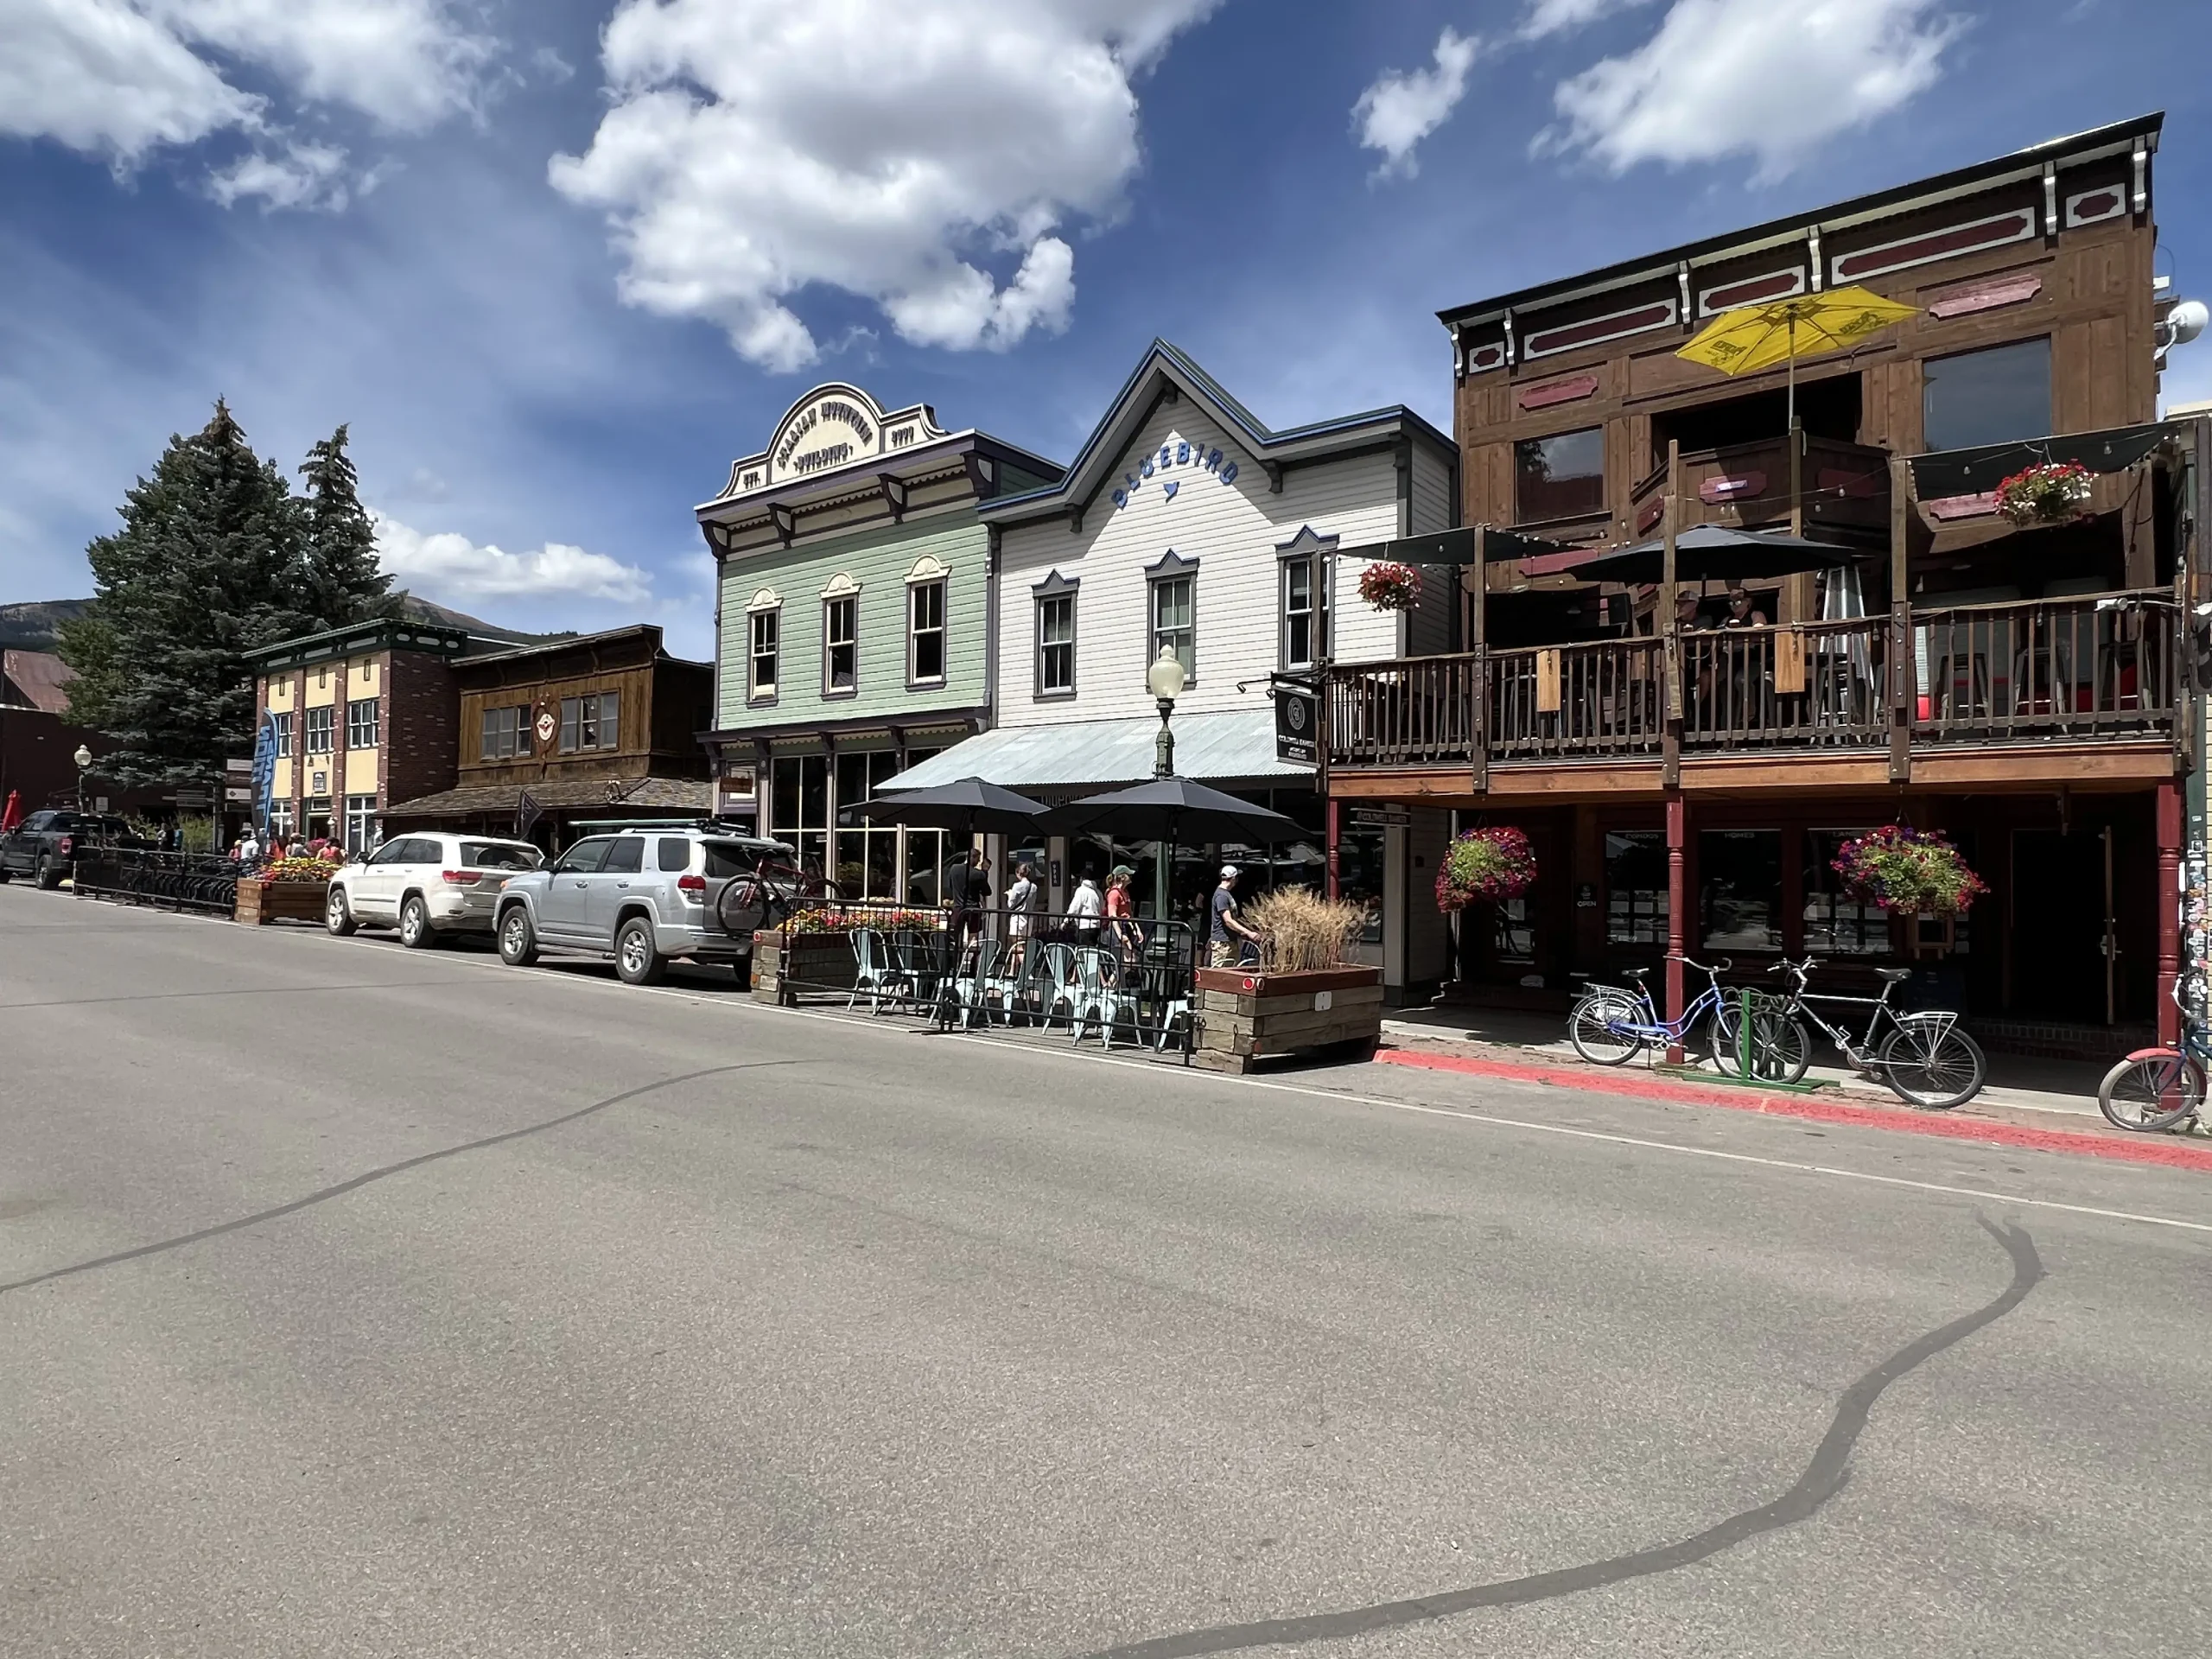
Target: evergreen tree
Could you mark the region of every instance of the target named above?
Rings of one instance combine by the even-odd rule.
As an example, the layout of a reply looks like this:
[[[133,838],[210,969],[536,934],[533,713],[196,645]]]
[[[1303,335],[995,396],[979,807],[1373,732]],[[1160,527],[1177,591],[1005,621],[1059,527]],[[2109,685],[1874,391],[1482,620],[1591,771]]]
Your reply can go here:
[[[74,671],[76,677],[67,685],[67,717],[73,723],[105,732],[111,721],[114,700],[121,682],[116,663],[113,630],[96,604],[79,615],[59,624],[55,630],[56,652]]]
[[[348,427],[341,423],[329,439],[313,445],[299,471],[306,480],[303,555],[307,583],[306,607],[321,627],[346,626],[372,617],[397,615],[399,601],[390,592],[391,578],[379,567],[370,518],[359,499],[357,472],[347,453]]]
[[[245,652],[310,631],[317,625],[307,608],[303,514],[282,472],[254,454],[225,402],[219,401],[208,425],[191,437],[173,436],[150,477],[139,480],[120,510],[123,529],[89,545],[99,613],[111,632],[117,683],[106,726],[121,745],[105,764],[122,781],[131,784],[209,783],[229,757],[251,753],[255,688]]]

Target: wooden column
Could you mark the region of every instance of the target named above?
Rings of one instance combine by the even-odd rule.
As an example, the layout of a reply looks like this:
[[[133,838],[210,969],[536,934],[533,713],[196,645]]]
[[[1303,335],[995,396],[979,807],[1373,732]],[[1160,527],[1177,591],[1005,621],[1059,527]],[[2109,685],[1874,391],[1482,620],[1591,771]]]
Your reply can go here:
[[[2183,820],[2181,784],[2177,780],[2160,783],[2156,794],[2156,828],[2158,849],[2158,955],[2156,1000],[2158,1040],[2165,1045],[2178,1043],[2181,1031],[2180,1010],[2172,995],[2181,971],[2180,907],[2182,897],[2181,874]]]
[[[1339,853],[1340,830],[1340,804],[1335,798],[1329,798],[1325,803],[1325,896],[1333,902],[1340,897],[1340,873]]]
[[[1889,683],[1891,694],[1890,775],[1891,783],[1906,784],[1910,779],[1910,743],[1916,711],[1917,687],[1909,584],[1909,530],[1913,504],[1913,483],[1910,465],[1902,456],[1892,456],[1889,463],[1891,490],[1891,626]]]
[[[1669,907],[1667,957],[1664,968],[1665,1017],[1670,1020],[1679,1019],[1687,1005],[1683,959],[1686,950],[1688,897],[1685,858],[1687,835],[1687,804],[1678,791],[1669,795],[1665,805]],[[1684,1051],[1678,1042],[1668,1048],[1669,1063],[1681,1064]]]
[[[1681,732],[1684,707],[1680,630],[1677,612],[1677,541],[1680,518],[1681,466],[1679,441],[1669,440],[1667,491],[1662,502],[1662,573],[1658,598],[1658,632],[1661,639],[1663,685],[1662,755],[1662,787],[1671,791],[1680,786]]]
[[[1478,796],[1487,791],[1487,665],[1486,661],[1487,526],[1477,526],[1474,532],[1472,555],[1473,588],[1468,610],[1468,641],[1470,680],[1468,728],[1470,734],[1471,789]]]

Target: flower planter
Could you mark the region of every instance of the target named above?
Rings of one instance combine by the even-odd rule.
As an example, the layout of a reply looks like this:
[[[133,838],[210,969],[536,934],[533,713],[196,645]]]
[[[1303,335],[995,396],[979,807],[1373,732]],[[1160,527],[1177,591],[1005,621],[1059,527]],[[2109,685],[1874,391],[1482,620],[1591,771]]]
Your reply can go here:
[[[793,1007],[803,993],[849,994],[855,981],[856,965],[850,933],[843,931],[791,934],[779,929],[758,931],[753,936],[753,993],[756,1000]]]
[[[277,920],[322,921],[325,918],[328,886],[327,880],[318,881],[293,880],[272,881],[246,878],[238,881],[234,919],[241,925],[257,925]]]
[[[1332,1051],[1344,1058],[1370,1058],[1379,1042],[1383,1010],[1382,971],[1377,968],[1343,967],[1317,970],[1271,974],[1230,969],[1200,969],[1195,975],[1197,1037],[1194,1064],[1236,1075],[1249,1072],[1260,1060]]]

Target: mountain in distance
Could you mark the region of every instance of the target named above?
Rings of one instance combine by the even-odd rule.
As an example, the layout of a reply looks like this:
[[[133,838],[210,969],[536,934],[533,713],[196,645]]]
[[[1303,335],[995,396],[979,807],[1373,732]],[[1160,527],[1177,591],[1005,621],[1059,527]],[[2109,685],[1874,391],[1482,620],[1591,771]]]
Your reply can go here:
[[[82,613],[92,601],[86,598],[0,603],[0,647],[50,652],[55,649],[55,629]],[[404,617],[435,626],[465,629],[477,637],[516,645],[535,645],[575,635],[573,629],[544,634],[507,629],[401,590],[398,594]]]

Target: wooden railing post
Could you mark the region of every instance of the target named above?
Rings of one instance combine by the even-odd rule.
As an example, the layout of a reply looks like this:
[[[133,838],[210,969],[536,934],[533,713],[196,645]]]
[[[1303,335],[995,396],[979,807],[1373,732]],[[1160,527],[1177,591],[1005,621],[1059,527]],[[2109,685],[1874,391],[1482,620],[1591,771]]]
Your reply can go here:
[[[1667,493],[1662,504],[1662,576],[1658,598],[1658,630],[1662,645],[1662,787],[1671,791],[1680,786],[1681,729],[1684,714],[1682,671],[1677,597],[1677,537],[1680,515],[1681,458],[1679,440],[1669,440]]]
[[[1891,630],[1889,682],[1892,702],[1889,771],[1891,783],[1904,784],[1910,780],[1910,746],[1916,711],[1917,689],[1909,586],[1908,531],[1913,504],[1913,481],[1909,462],[1900,455],[1891,458]]]

